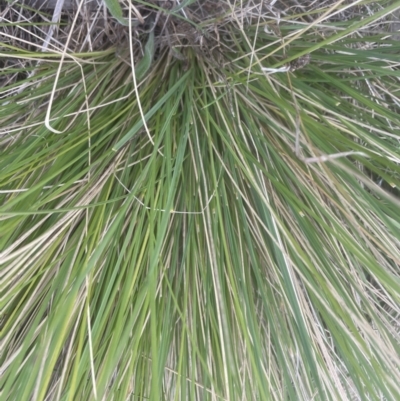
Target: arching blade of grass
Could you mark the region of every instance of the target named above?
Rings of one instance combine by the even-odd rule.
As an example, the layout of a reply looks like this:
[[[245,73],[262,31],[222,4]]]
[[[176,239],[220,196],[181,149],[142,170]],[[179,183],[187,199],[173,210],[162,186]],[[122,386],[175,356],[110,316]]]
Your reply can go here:
[[[119,23],[125,26],[129,26],[129,20],[123,17],[122,9],[119,0],[104,0],[105,4],[106,4],[107,8],[113,17],[116,18]]]

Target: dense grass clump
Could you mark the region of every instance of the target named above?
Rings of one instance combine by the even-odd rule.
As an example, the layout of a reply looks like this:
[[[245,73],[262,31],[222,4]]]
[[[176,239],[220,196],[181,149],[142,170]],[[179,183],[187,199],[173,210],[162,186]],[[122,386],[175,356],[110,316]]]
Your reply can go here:
[[[400,146],[399,19],[400,1],[217,1],[205,0],[155,1],[105,0],[103,5],[67,2],[63,10],[43,1],[2,2],[0,16],[0,239],[1,309],[0,398],[6,400],[319,400],[400,400],[400,203]]]

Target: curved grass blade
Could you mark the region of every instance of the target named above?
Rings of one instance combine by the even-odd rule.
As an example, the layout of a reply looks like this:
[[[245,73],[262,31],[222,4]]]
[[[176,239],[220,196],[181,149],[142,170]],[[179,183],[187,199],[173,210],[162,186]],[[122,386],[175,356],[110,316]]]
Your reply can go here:
[[[141,80],[149,69],[153,60],[155,49],[154,31],[151,31],[147,42],[145,46],[143,58],[139,61],[135,67],[135,71],[136,79],[137,81]]]
[[[129,26],[129,21],[125,18],[123,16],[122,9],[120,5],[118,0],[104,0],[107,7],[112,16],[117,19],[117,20],[120,24],[125,26]]]

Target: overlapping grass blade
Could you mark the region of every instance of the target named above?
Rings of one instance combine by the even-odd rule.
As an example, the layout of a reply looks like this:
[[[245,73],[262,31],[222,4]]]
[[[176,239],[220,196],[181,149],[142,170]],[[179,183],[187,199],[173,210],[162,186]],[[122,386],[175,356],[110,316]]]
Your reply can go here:
[[[259,7],[233,10],[221,29],[219,48],[204,49],[196,44],[182,48],[183,60],[175,58],[148,33],[142,72],[108,50],[89,59],[86,53],[63,65],[51,111],[52,126],[64,133],[51,133],[43,125],[57,65],[43,59],[25,79],[5,87],[8,91],[0,106],[3,156],[0,162],[0,240],[2,332],[1,395],[10,400],[172,399],[227,400],[394,400],[399,398],[399,226],[399,87],[397,59],[399,42],[387,40],[385,32],[360,35],[400,6],[395,2],[381,2],[374,16],[345,23],[344,30],[326,17],[306,28],[302,19],[318,13],[288,16],[281,20],[279,39],[270,26],[276,18]],[[301,69],[265,74],[263,67],[280,68],[312,50],[310,63]],[[319,163],[305,163],[306,158],[350,152],[359,153]],[[145,117],[145,124],[139,111],[139,101]]]

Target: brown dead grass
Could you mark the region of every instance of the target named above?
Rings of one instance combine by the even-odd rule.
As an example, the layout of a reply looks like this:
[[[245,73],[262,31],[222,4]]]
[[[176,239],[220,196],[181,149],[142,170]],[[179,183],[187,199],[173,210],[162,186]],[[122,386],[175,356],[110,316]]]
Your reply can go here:
[[[64,9],[60,15],[55,15],[54,7],[57,0],[18,0],[8,3],[3,0],[0,4],[0,54],[0,88],[22,79],[20,68],[25,67],[27,71],[34,67],[35,61],[14,57],[16,49],[29,52],[82,53],[97,52],[115,48],[119,54],[126,54],[129,49],[129,37],[133,38],[135,60],[141,57],[150,30],[154,29],[158,54],[167,47],[175,58],[181,58],[180,51],[186,47],[191,47],[198,53],[212,59],[222,47],[230,48],[220,40],[224,35],[224,27],[233,20],[243,27],[260,22],[271,22],[274,27],[279,26],[282,20],[288,18],[299,23],[311,23],[330,10],[329,22],[344,21],[360,16],[370,15],[378,4],[354,5],[354,0],[339,1],[335,0],[257,0],[239,1],[199,0],[172,15],[171,10],[180,2],[165,0],[148,0],[146,5],[133,1],[131,11],[127,0],[121,1],[125,17],[131,16],[132,22],[131,28],[119,24],[98,0],[90,1],[82,0],[81,7],[77,8],[78,3],[73,0],[64,0]],[[360,36],[386,31],[391,31],[398,26],[398,17],[394,15],[392,23],[374,27],[373,32],[361,32]],[[274,32],[279,38],[279,28]],[[13,72],[18,69],[18,73]]]

